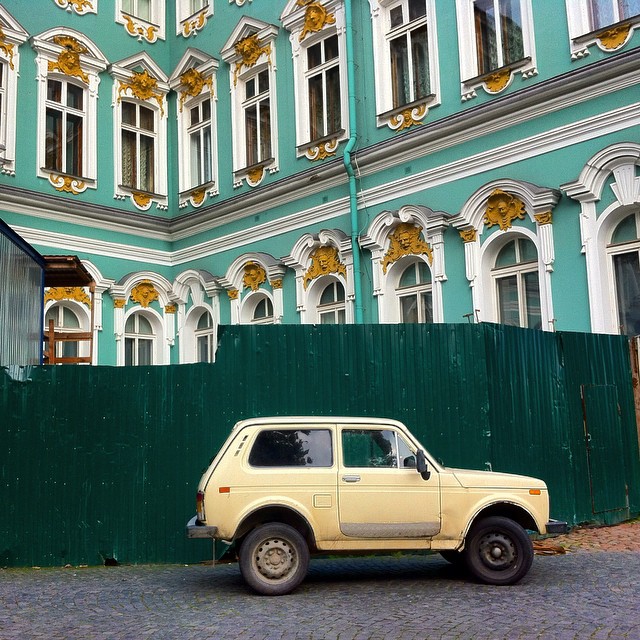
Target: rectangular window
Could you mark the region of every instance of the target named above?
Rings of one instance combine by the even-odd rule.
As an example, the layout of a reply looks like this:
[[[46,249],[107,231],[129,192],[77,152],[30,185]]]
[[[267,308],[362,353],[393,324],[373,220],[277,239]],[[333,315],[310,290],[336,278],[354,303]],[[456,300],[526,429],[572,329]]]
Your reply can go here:
[[[629,18],[636,16],[640,14],[640,0],[589,0],[589,10],[592,28],[595,31]]]
[[[121,0],[121,10],[126,13],[148,22],[152,20],[152,0]]]
[[[331,467],[333,463],[333,458],[331,434],[328,429],[307,429],[303,430],[264,430],[259,433],[254,443],[249,456],[249,464],[255,467]]]
[[[309,47],[307,51],[307,77],[309,101],[309,112],[310,140],[316,140],[337,132],[341,130],[341,100],[338,37],[334,35]]]
[[[6,75],[5,64],[0,61],[0,146],[3,147],[6,145],[6,133],[5,128],[6,116],[4,111],[6,102],[5,96],[6,90],[5,81]],[[0,148],[0,152],[4,151],[4,148]]]
[[[272,157],[271,142],[271,115],[269,74],[268,70],[264,70],[245,82],[245,98],[243,103],[246,146],[245,150],[246,166],[250,166],[266,160]]]
[[[128,102],[122,102],[122,130],[121,134],[122,154],[122,184],[127,187],[153,193],[155,185],[155,148],[156,144],[155,127],[155,112],[151,109],[144,106]]]
[[[47,85],[46,128],[45,157],[45,168],[76,176],[83,176],[83,132],[85,115],[83,110],[84,100],[84,90],[80,87],[65,81],[48,79]]]
[[[615,275],[616,296],[618,309],[618,319],[619,329],[622,334],[633,336],[640,334],[640,261],[638,251],[613,255],[613,263]]]
[[[377,429],[345,429],[342,433],[342,447],[343,463],[344,467],[377,468],[415,468],[416,463],[415,456],[407,444],[395,431],[388,429],[383,430]]]
[[[474,0],[474,15],[477,57],[478,63],[478,75],[482,75],[504,66],[521,60],[525,57],[520,0]]]
[[[210,182],[212,178],[212,139],[211,116],[211,103],[210,99],[206,99],[190,109],[190,125],[188,130],[190,161],[190,188]]]

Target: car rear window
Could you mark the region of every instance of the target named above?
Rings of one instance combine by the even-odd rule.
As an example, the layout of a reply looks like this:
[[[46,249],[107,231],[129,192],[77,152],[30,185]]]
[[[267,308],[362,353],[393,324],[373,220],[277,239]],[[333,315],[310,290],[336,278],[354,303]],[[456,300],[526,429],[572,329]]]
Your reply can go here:
[[[259,433],[254,443],[249,456],[249,465],[256,467],[332,467],[333,459],[331,432],[327,429],[291,430],[264,430]]]

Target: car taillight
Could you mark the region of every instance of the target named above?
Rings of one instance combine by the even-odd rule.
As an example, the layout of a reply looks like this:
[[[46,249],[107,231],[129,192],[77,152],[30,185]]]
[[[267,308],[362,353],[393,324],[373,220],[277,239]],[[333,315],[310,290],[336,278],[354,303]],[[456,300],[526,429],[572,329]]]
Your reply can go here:
[[[204,491],[198,491],[196,497],[196,511],[198,520],[205,522],[204,503]]]

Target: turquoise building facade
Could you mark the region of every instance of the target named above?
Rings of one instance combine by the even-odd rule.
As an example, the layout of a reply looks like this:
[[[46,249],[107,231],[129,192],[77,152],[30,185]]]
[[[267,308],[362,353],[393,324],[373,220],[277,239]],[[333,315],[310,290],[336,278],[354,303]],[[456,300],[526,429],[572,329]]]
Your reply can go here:
[[[538,329],[637,335],[640,331],[640,8],[638,0],[211,0],[1,0],[0,13],[0,218],[43,255],[77,255],[96,282],[93,302],[82,288],[49,288],[45,293],[45,319],[62,331],[87,331],[93,318],[93,362],[107,365],[172,364],[214,360],[217,326],[242,323],[301,323],[496,322]],[[89,344],[71,342],[60,348],[82,356]]]

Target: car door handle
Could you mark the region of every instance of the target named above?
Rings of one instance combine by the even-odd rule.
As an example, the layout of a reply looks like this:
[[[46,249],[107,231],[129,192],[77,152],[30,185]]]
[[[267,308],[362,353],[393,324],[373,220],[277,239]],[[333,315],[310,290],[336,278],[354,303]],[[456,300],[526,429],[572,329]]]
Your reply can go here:
[[[360,481],[361,479],[362,478],[358,475],[343,475],[342,478],[343,482],[352,483],[356,483]]]

